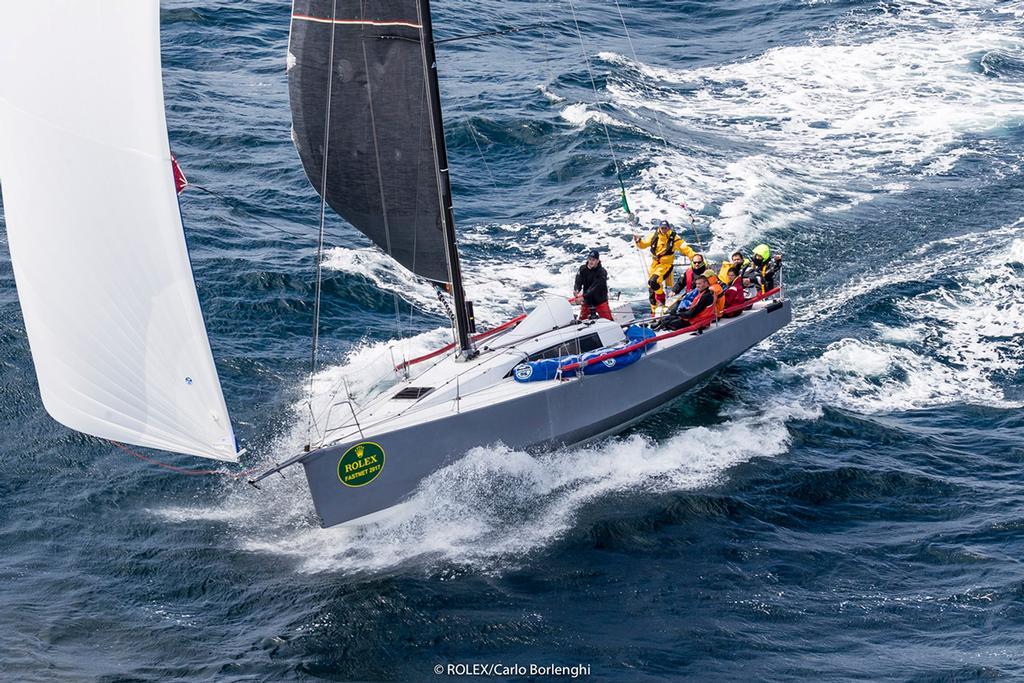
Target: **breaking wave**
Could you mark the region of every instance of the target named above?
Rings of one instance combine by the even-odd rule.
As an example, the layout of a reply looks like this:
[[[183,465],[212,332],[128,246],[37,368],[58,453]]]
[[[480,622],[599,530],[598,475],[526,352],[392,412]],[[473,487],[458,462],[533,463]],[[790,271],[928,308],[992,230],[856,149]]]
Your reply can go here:
[[[410,500],[387,519],[364,527],[321,529],[311,520],[306,489],[299,475],[266,487],[262,495],[230,491],[224,510],[172,508],[154,511],[169,521],[192,520],[240,522],[237,533],[243,549],[293,557],[302,571],[374,572],[413,563],[468,565],[482,570],[506,568],[527,560],[530,553],[551,544],[572,528],[575,518],[587,505],[612,494],[647,495],[697,489],[720,481],[725,470],[750,458],[776,455],[785,451],[790,439],[783,420],[793,415],[770,414],[729,420],[719,425],[686,430],[658,444],[638,434],[589,447],[573,448],[540,456],[501,447],[472,449],[466,456],[428,478]]]

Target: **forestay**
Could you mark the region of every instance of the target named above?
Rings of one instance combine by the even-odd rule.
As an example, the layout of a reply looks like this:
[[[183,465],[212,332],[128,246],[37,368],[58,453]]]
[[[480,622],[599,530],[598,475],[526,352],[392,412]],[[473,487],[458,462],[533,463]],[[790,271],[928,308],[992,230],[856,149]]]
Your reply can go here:
[[[423,29],[416,0],[294,0],[288,60],[288,74],[294,141],[310,182],[333,209],[406,268],[432,281],[450,282],[441,223],[438,182],[432,145],[429,104],[420,42]]]
[[[164,112],[159,39],[159,0],[35,0],[0,4],[0,179],[13,269],[43,402],[50,415],[69,427],[96,436],[160,449],[231,461],[237,460],[235,443],[194,285],[176,197]]]

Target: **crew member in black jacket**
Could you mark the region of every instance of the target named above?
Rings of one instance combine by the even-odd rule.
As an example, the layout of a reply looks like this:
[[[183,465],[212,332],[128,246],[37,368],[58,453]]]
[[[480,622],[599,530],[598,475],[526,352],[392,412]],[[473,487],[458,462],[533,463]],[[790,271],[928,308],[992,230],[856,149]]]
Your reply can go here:
[[[754,248],[751,262],[742,275],[747,285],[752,285],[756,287],[757,294],[763,294],[775,288],[776,276],[780,273],[782,266],[782,254],[776,254],[772,260],[770,248],[765,244],[761,244]]]
[[[581,305],[580,320],[585,320],[598,316],[610,320],[614,319],[608,304],[607,272],[600,263],[600,257],[597,250],[592,250],[588,255],[586,263],[580,267],[575,279],[572,303]]]

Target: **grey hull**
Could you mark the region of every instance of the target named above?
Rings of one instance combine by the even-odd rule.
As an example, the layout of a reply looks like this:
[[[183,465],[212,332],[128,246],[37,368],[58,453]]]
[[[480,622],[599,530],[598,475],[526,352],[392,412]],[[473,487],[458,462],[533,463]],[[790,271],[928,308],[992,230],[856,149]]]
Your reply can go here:
[[[618,371],[559,382],[552,380],[551,389],[381,434],[365,434],[365,438],[329,446],[306,455],[302,461],[317,513],[325,527],[364,517],[405,501],[425,477],[457,459],[473,447],[499,443],[517,449],[549,448],[574,444],[618,431],[669,403],[750,348],[791,322],[791,303],[785,301],[754,311],[748,311],[724,325],[687,337],[686,342],[655,349],[634,364]],[[356,488],[344,485],[339,477],[339,460],[352,446],[362,442],[375,442],[387,454],[379,475],[367,485]]]

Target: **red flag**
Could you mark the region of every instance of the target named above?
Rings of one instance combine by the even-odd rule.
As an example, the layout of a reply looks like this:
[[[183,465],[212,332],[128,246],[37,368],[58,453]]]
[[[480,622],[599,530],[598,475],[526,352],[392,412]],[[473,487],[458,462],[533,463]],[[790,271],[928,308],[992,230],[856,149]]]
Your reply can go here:
[[[189,183],[180,168],[175,156],[172,153],[172,167],[176,191],[179,195]]]

